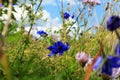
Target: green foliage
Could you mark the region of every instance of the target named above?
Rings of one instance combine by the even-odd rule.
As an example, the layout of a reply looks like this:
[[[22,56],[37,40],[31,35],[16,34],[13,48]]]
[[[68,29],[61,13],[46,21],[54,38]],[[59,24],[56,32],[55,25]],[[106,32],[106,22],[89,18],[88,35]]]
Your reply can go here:
[[[2,0],[2,3],[5,4],[3,5],[7,7],[9,3],[9,0]],[[17,4],[17,1],[19,0],[13,0],[13,4]]]
[[[4,24],[2,20],[0,20],[0,34],[2,32]]]

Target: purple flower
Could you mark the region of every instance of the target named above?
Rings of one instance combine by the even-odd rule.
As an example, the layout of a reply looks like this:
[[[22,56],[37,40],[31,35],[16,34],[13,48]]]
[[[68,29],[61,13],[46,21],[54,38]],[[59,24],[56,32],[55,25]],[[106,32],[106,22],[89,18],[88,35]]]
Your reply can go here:
[[[70,14],[66,12],[64,14],[64,19],[68,19],[70,16]]]
[[[47,33],[43,31],[37,31],[37,35],[38,34],[41,36],[47,36]]]
[[[120,27],[120,18],[117,16],[112,16],[108,19],[107,24],[107,29],[111,31],[113,31]]]
[[[53,55],[57,55],[55,54],[59,53],[59,55],[63,55],[64,51],[67,51],[69,49],[69,45],[68,44],[64,44],[60,41],[56,41],[58,42],[55,42],[53,46],[49,46],[47,49],[51,51],[51,53],[47,55],[50,57]]]

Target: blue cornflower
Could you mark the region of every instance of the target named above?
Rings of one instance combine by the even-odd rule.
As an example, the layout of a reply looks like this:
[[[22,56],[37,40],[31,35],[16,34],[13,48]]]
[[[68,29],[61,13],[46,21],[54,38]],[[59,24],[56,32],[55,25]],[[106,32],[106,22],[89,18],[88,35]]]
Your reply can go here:
[[[119,26],[120,28],[120,18],[117,16],[111,16],[107,22],[107,29],[111,31],[113,31],[117,29]]]
[[[120,66],[120,57],[114,56],[109,55],[107,58],[107,59],[102,68],[102,73],[106,74],[111,76],[112,74],[112,69],[115,68],[119,68]]]
[[[68,19],[70,16],[70,14],[66,12],[64,14],[64,19]]]
[[[115,48],[115,55],[120,56],[120,44],[117,44]]]
[[[37,31],[37,35],[38,34],[41,36],[47,36],[47,33],[43,31]]]
[[[64,44],[60,41],[56,41],[58,42],[55,42],[53,46],[49,46],[47,49],[51,51],[51,53],[47,55],[50,57],[53,55],[57,55],[55,54],[59,53],[59,55],[63,55],[64,51],[67,51],[69,48],[69,44]]]

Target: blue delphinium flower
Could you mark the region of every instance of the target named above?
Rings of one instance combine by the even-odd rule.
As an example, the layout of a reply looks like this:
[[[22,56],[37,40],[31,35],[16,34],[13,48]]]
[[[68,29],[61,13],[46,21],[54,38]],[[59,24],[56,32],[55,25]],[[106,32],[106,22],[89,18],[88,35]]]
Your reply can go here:
[[[115,68],[119,68],[120,66],[120,57],[116,56],[112,56],[110,54],[107,58],[107,59],[102,68],[102,73],[106,74],[111,76],[112,74],[112,69]]]
[[[41,36],[47,36],[47,33],[43,31],[37,31],[37,35],[38,34]]]
[[[120,44],[117,44],[115,48],[115,55],[120,56]]]
[[[64,14],[64,19],[68,19],[70,16],[70,14],[66,12]]]
[[[57,55],[55,54],[59,53],[59,55],[63,55],[64,51],[67,51],[69,49],[69,45],[68,44],[64,44],[60,41],[56,41],[58,42],[55,42],[53,46],[49,46],[47,49],[51,51],[51,53],[47,55],[50,57],[53,55]]]
[[[107,22],[107,29],[111,31],[113,31],[117,29],[119,26],[120,28],[120,18],[117,16],[111,16]]]

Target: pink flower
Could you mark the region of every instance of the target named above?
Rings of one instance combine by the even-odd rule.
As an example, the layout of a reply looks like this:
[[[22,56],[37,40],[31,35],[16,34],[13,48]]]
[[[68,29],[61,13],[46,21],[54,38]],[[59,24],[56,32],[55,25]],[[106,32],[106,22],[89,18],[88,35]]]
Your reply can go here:
[[[82,62],[80,61],[85,61],[85,62],[89,59],[89,55],[84,52],[80,52],[82,53],[77,53],[75,57],[77,61]]]

